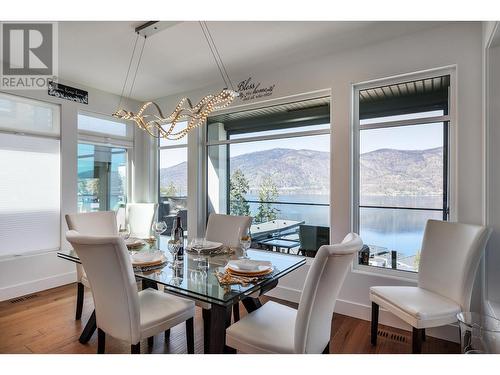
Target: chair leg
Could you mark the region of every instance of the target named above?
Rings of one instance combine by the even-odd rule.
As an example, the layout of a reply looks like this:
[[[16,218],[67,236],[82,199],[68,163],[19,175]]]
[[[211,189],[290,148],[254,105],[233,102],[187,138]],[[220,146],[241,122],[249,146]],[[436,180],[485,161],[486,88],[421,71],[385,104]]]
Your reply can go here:
[[[168,342],[170,338],[170,329],[169,329],[165,331],[164,332],[164,336],[165,342]]]
[[[191,319],[186,320],[186,330],[187,346],[188,354],[194,354],[194,318],[189,318]]]
[[[104,354],[105,352],[105,332],[99,328],[98,329],[98,343],[97,354]]]
[[[329,341],[322,353],[323,354],[330,354],[330,343]]]
[[[154,343],[154,336],[150,336],[152,337],[148,337],[147,342],[148,340],[148,346],[149,348],[153,347]]]
[[[84,298],[84,286],[81,282],[77,282],[77,294],[76,309],[76,313],[75,320],[80,320],[81,318],[83,306]]]
[[[412,354],[419,354],[421,353],[422,345],[422,329],[418,329],[414,327],[413,326],[412,341]]]
[[[140,342],[136,343],[138,344],[132,345],[131,346],[131,354],[140,354]]]
[[[233,305],[233,318],[235,323],[239,321],[240,319],[240,313],[239,306],[239,302]]]
[[[425,342],[426,340],[426,334],[425,329],[422,329],[422,341]]]
[[[378,328],[379,310],[379,305],[373,302],[372,303],[372,307],[371,328],[371,343],[374,347],[377,343]]]
[[[211,313],[211,309],[202,309],[203,324],[203,328],[204,334],[203,332],[204,338],[204,353],[207,354],[209,353],[210,339],[210,329]]]

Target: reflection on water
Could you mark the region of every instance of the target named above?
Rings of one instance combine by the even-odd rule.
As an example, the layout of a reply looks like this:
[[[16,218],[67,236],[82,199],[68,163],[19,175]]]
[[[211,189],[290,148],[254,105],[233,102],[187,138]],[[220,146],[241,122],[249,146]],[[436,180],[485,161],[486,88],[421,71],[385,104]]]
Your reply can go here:
[[[400,209],[360,208],[359,218],[360,228],[360,234],[364,243],[370,246],[371,252],[375,254],[372,262],[375,265],[391,267],[390,251],[397,251],[398,269],[414,270],[418,269],[418,262],[424,230],[427,220],[431,219],[442,220],[443,216],[442,211],[408,210]],[[434,208],[442,207],[441,197],[420,197],[420,202],[419,207]],[[392,201],[390,205],[400,207],[416,207],[411,202],[414,197],[391,197]],[[371,199],[373,203],[378,197]],[[377,258],[378,254],[383,256]]]

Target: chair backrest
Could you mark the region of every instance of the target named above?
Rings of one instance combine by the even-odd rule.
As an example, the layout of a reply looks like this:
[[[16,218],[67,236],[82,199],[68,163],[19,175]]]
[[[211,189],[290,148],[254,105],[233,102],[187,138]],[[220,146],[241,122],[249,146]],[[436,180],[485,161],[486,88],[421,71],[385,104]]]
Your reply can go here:
[[[154,203],[128,203],[126,206],[126,221],[130,226],[131,237],[144,238],[149,238],[151,234],[151,230],[155,215],[156,211],[158,205]]]
[[[97,235],[115,235],[119,232],[117,230],[116,213],[113,211],[101,211],[97,212],[70,214],[65,215],[65,217],[69,230],[77,230],[80,234]]]
[[[112,211],[99,211],[95,212],[84,212],[76,214],[69,214],[65,215],[66,221],[69,230],[75,230],[82,234],[87,234],[97,236],[116,235],[118,231],[116,224],[116,213]],[[85,272],[83,269],[82,265],[77,263],[76,266],[76,278],[78,282],[81,282]]]
[[[249,229],[252,221],[252,218],[248,216],[235,216],[211,213],[209,217],[205,236],[208,241],[220,242],[227,246],[234,247],[239,246],[242,234]]]
[[[330,227],[307,225],[303,224],[299,226],[299,233],[300,249],[304,250],[313,251],[317,251],[321,246],[330,244],[329,237]]]
[[[469,311],[471,297],[475,274],[485,247],[491,232],[489,228],[483,226],[449,222],[433,220],[428,220],[425,228],[419,265],[418,286],[446,297],[460,304],[464,311]]]
[[[75,231],[71,230],[66,233],[66,239],[70,242],[77,253],[86,271],[87,277],[91,286],[96,314],[97,326],[111,336],[136,344],[140,339],[140,311],[137,287],[128,251],[122,238],[118,236],[101,236],[83,235]]]
[[[295,353],[300,354],[304,353],[317,354],[321,353],[329,342],[331,334],[331,323],[336,300],[350,266],[353,260],[363,245],[361,238],[356,233],[349,233],[340,244],[322,246],[318,251],[308,272],[300,300],[295,326],[294,347]]]

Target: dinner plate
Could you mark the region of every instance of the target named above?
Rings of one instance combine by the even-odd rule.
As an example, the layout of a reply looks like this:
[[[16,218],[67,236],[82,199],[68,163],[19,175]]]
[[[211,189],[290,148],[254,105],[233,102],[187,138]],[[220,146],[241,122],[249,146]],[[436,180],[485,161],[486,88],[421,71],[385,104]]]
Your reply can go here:
[[[223,244],[219,242],[205,241],[203,246],[202,247],[202,251],[207,251],[214,250],[220,248]],[[190,250],[195,251],[196,251],[194,248],[190,247],[189,248]]]
[[[241,259],[237,260],[233,260],[229,261],[226,267],[229,270],[234,273],[250,275],[256,274],[265,273],[272,269],[272,263],[268,261],[262,261],[246,259]]]
[[[136,238],[130,238],[126,240],[125,241],[126,247],[130,249],[137,248],[141,247],[145,245],[145,243],[143,240]]]
[[[223,244],[219,242],[205,241],[204,245],[203,246],[203,250],[214,250],[220,248]]]
[[[148,251],[144,252],[139,252],[135,254],[131,255],[131,260],[133,265],[148,265],[160,263],[164,261],[165,261],[165,257],[162,251]]]

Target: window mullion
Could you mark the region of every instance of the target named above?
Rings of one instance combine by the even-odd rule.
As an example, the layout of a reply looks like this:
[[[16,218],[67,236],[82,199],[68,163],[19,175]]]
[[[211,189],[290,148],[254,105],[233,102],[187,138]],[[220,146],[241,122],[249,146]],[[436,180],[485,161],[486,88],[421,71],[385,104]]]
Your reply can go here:
[[[435,123],[444,122],[449,122],[450,120],[448,114],[443,116],[437,116],[413,119],[394,121],[381,122],[366,124],[360,124],[360,130],[376,129],[385,128],[406,126],[419,125]]]

